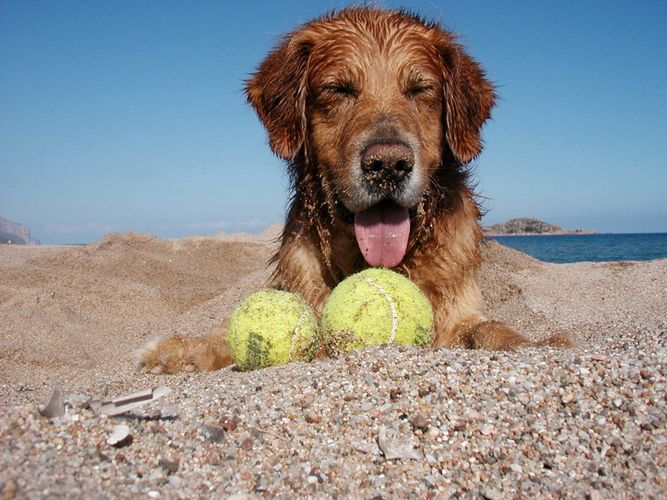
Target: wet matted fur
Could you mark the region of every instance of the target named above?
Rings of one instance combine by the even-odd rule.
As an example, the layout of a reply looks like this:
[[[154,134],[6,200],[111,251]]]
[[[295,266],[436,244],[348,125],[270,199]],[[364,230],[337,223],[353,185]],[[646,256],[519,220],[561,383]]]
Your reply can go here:
[[[494,88],[478,65],[444,28],[404,12],[367,8],[351,8],[316,19],[287,34],[246,83],[247,98],[267,130],[271,149],[288,163],[293,193],[279,251],[273,258],[276,268],[270,286],[298,293],[319,313],[331,290],[344,278],[377,262],[390,262],[395,270],[411,278],[430,299],[435,315],[434,347],[506,349],[533,344],[507,325],[485,318],[482,296],[474,277],[480,262],[480,211],[470,186],[467,165],[482,151],[481,130],[495,102]],[[213,370],[229,364],[223,329],[200,338],[175,336],[153,343],[143,351],[142,362],[146,368],[175,372],[187,369]],[[399,221],[369,228],[372,237],[398,237],[399,242],[362,249],[367,241],[359,228],[386,216]],[[564,345],[569,341],[558,336],[541,344]]]

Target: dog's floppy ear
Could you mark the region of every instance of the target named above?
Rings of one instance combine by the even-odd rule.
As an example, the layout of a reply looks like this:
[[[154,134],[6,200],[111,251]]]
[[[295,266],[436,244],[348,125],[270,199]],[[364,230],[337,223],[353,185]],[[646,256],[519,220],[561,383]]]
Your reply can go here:
[[[305,30],[300,30],[286,36],[278,46],[266,58],[246,83],[246,94],[248,102],[253,106],[268,133],[270,146],[275,154],[287,160],[293,160],[303,143],[305,134],[305,106],[307,86],[307,67],[311,44]]]
[[[464,164],[470,162],[482,151],[481,128],[490,115],[491,110],[495,102],[494,86],[486,79],[484,73],[479,64],[464,52],[462,47],[452,40],[448,33],[440,32],[438,38],[437,46],[441,57],[444,80],[445,129],[447,141],[452,152],[458,160]]]

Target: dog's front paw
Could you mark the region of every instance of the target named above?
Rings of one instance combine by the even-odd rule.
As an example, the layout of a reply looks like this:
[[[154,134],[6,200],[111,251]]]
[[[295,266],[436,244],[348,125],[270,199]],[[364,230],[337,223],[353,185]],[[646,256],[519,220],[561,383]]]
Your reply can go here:
[[[163,373],[175,373],[195,371],[213,371],[231,363],[225,344],[214,334],[204,337],[189,338],[178,334],[150,342],[141,349],[138,353],[139,362],[145,371],[156,374]]]
[[[467,333],[470,347],[477,349],[504,350],[513,350],[519,347],[531,345],[531,342],[507,324],[497,321],[483,321],[470,327]]]
[[[574,346],[572,340],[565,334],[557,334],[540,341],[534,342],[528,339],[516,331],[515,329],[504,323],[496,321],[483,321],[472,326],[467,332],[468,338],[468,345],[473,348],[477,348],[495,350],[512,350],[522,347],[546,347],[569,348]]]

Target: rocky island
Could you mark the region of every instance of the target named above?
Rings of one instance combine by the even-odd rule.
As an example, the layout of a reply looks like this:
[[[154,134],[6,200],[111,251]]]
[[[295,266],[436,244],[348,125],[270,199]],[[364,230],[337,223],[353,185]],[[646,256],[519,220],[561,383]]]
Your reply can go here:
[[[593,232],[581,229],[568,230],[556,225],[550,224],[534,218],[515,218],[506,222],[492,225],[485,228],[485,235],[490,236],[530,235],[553,235],[576,234],[594,234]]]

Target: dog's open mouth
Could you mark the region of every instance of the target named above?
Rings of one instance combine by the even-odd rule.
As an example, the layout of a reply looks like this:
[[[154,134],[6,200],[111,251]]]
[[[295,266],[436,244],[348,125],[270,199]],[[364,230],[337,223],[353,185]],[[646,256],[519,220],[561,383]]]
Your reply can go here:
[[[370,266],[391,268],[397,266],[404,259],[410,233],[410,218],[408,209],[402,207],[391,201],[383,201],[367,209],[354,214],[354,225],[357,242],[364,258]]]

